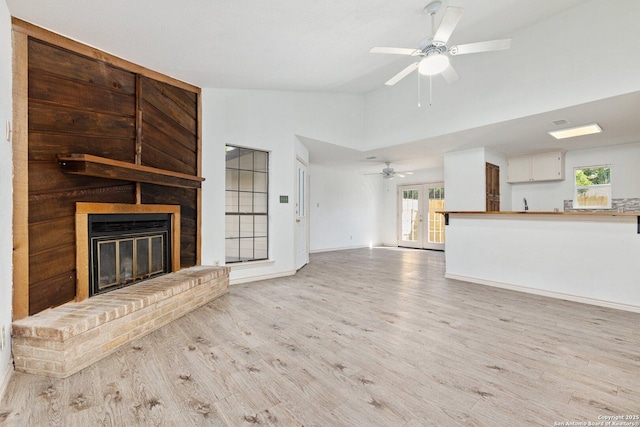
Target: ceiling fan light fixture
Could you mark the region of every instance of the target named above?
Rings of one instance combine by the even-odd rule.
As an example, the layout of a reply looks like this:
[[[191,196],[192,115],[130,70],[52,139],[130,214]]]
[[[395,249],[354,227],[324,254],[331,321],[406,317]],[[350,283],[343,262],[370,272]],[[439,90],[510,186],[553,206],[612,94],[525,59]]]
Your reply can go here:
[[[449,65],[449,59],[447,55],[441,54],[433,54],[429,55],[420,61],[419,65],[418,70],[420,74],[429,76],[436,75],[440,73],[446,69]]]

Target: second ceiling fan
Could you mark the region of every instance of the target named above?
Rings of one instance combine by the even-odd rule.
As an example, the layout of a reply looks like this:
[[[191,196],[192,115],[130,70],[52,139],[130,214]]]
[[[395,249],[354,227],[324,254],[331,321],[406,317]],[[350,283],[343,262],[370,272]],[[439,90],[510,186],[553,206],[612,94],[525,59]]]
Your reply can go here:
[[[433,35],[421,41],[416,49],[407,48],[375,47],[370,50],[371,53],[395,54],[413,56],[421,59],[409,65],[385,83],[392,86],[417,69],[420,74],[429,76],[441,74],[448,83],[452,83],[460,78],[450,63],[448,55],[458,55],[508,49],[511,45],[511,38],[463,44],[448,47],[447,43],[464,12],[464,8],[456,7],[447,7],[439,26]],[[431,3],[424,8],[425,13],[431,16],[432,31],[434,27],[435,16],[441,5],[440,0]]]

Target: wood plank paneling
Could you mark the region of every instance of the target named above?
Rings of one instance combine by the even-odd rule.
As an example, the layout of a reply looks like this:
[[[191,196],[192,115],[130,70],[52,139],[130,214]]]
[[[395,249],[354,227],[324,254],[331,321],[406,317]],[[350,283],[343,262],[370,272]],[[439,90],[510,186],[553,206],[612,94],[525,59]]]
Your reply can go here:
[[[60,193],[52,193],[29,196],[29,203],[38,208],[29,210],[29,222],[34,223],[62,217],[73,217],[75,213],[75,202],[77,201],[131,204],[135,203],[135,185],[131,183],[124,184],[126,185],[85,189],[81,189]]]
[[[177,143],[182,145],[186,148],[195,151],[195,135],[191,133],[174,121],[168,116],[144,99],[141,102],[141,107],[143,111],[143,136],[145,124],[150,124],[165,135],[164,142],[168,144],[172,144]]]
[[[150,78],[145,78],[147,83],[155,88],[174,103],[179,106],[192,118],[197,119],[197,101],[198,95],[194,92]]]
[[[75,153],[83,153],[93,155],[98,155],[115,160],[125,161],[133,163],[135,159],[134,144],[134,140],[127,138],[122,139],[116,138],[76,135],[43,133],[33,132],[29,134],[29,160],[57,162],[57,156]]]
[[[29,286],[30,300],[30,308],[29,315],[35,314],[43,310],[71,301],[75,298],[75,287],[76,277],[75,270],[68,270],[56,276],[48,278],[44,281],[33,283]]]
[[[196,175],[196,154],[192,149],[186,148],[183,144],[167,143],[167,136],[152,125],[144,121],[143,147],[142,164],[153,167],[161,167],[178,172],[194,175]]]
[[[131,117],[135,114],[135,95],[111,90],[97,86],[62,78],[53,74],[35,69],[29,69],[29,99],[49,102],[55,105],[84,110]]]
[[[141,183],[141,187],[142,203],[180,205],[181,209],[181,240],[180,244],[181,262],[181,268],[196,265],[197,259],[197,243],[198,239],[197,220],[198,213],[197,208],[197,190],[193,189],[188,189],[176,188],[169,192],[164,187],[152,184]]]
[[[66,216],[61,218],[32,223],[29,225],[29,246],[32,253],[44,251],[50,248],[75,244],[75,238],[74,217]]]
[[[75,298],[75,202],[80,201],[96,201],[118,203],[135,201],[135,186],[130,183],[108,179],[71,175],[61,172],[57,159],[57,155],[78,152],[108,157],[123,161],[131,161],[135,155],[135,74],[111,66],[31,38],[29,45],[28,117],[29,137],[29,239],[30,243],[29,274],[30,314]]]
[[[149,83],[151,79],[143,78],[141,80],[142,87],[141,87],[143,99],[188,131],[194,136],[197,131],[197,125],[195,115],[195,102],[189,106],[177,104],[174,99],[167,96],[157,87],[161,84],[157,81],[155,86]],[[185,110],[185,107],[189,108],[189,112]]]
[[[30,194],[38,194],[51,192],[60,193],[73,191],[81,189],[98,188],[119,185],[125,185],[127,182],[94,177],[66,174],[61,171],[57,162],[43,162],[30,162],[29,169],[29,180]]]
[[[61,76],[89,84],[93,86],[100,86],[131,95],[135,94],[135,74],[109,65],[85,56],[76,54],[56,46],[31,38],[29,42],[29,68],[52,72]]]
[[[36,253],[32,252],[29,259],[30,269],[30,284],[46,281],[67,271],[75,270],[75,244],[56,247]],[[75,282],[73,285],[75,292]]]
[[[116,116],[108,114],[99,113],[39,103],[30,99],[29,104],[29,132],[46,132],[103,137],[108,136],[112,138],[135,138],[135,120],[131,117]]]

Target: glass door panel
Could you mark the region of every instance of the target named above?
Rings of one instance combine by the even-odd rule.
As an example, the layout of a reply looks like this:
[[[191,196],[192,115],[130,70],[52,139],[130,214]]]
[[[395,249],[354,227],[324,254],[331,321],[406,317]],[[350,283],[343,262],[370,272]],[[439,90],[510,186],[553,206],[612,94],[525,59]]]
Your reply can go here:
[[[421,198],[421,186],[403,186],[399,188],[399,238],[398,245],[401,246],[420,248],[422,244],[421,239],[422,230],[421,223],[422,219],[420,210]]]
[[[444,216],[436,212],[444,209],[445,199],[443,183],[430,183],[401,186],[398,187],[398,246],[429,249],[444,250],[445,237]]]

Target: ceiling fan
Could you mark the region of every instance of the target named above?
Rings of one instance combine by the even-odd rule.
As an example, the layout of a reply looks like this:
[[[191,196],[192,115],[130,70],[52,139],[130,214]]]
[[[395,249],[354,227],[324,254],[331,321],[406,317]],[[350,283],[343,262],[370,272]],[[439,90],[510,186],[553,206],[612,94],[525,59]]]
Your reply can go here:
[[[462,16],[464,9],[459,7],[447,7],[439,26],[433,35],[420,41],[416,49],[406,48],[380,47],[373,47],[369,52],[376,53],[406,55],[420,58],[417,62],[412,63],[386,82],[385,85],[393,85],[417,69],[420,74],[430,76],[440,74],[450,84],[460,78],[450,63],[448,55],[459,55],[508,49],[511,45],[511,38],[471,43],[452,46],[446,44]],[[431,16],[431,26],[433,31],[435,16],[441,5],[441,1],[434,1],[424,8],[425,13]]]
[[[414,173],[410,171],[402,172],[396,172],[393,167],[392,169],[390,166],[391,162],[385,162],[386,166],[387,167],[383,168],[381,172],[375,173],[370,173],[365,175],[378,175],[378,174],[382,175],[383,179],[392,179],[395,175],[404,179],[405,175],[410,175]]]

